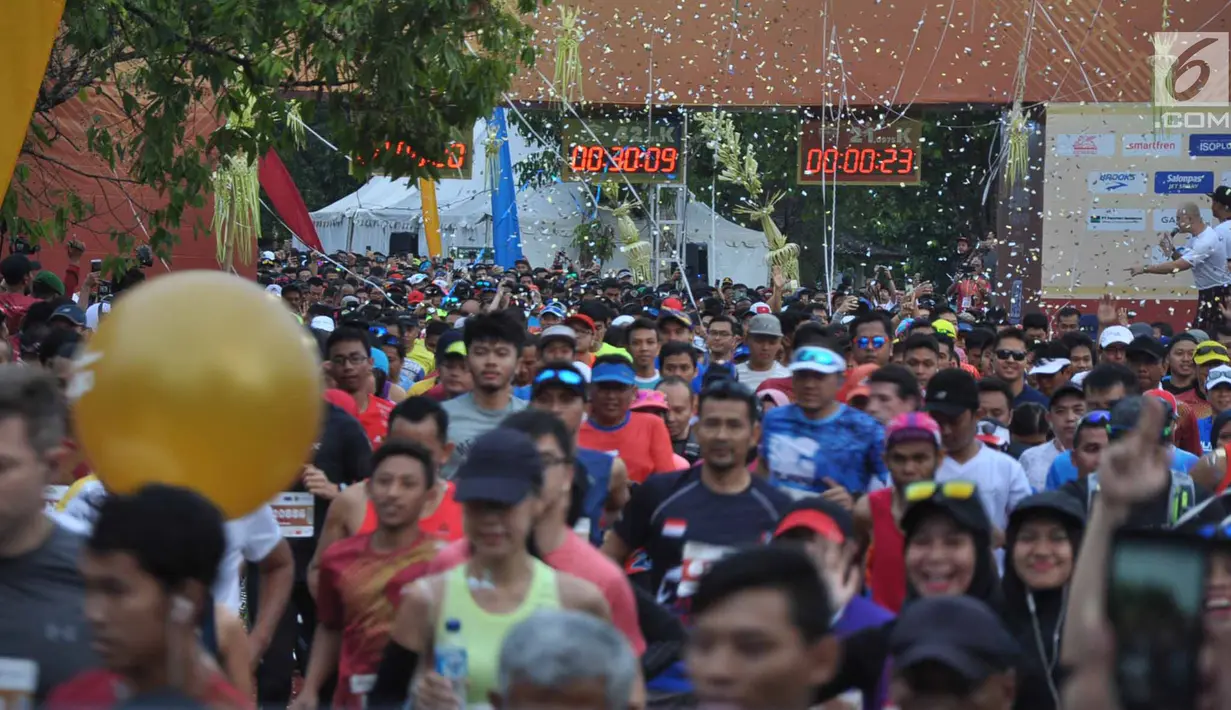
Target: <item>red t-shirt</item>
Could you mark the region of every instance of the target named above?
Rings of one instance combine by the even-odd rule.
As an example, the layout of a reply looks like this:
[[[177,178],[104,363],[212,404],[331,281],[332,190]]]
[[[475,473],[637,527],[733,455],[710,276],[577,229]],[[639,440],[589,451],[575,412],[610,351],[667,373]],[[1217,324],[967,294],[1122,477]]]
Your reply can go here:
[[[383,440],[388,430],[390,414],[395,407],[394,403],[386,399],[372,395],[368,397],[367,407],[359,413],[358,420],[368,437],[373,448],[377,448]]]
[[[867,494],[872,521],[872,546],[869,552],[867,581],[872,591],[872,598],[874,602],[895,613],[899,612],[906,598],[906,583],[904,563],[904,536],[893,517],[892,511],[893,489],[887,488]]]
[[[598,550],[573,532],[569,531],[563,544],[555,550],[543,556],[543,562],[556,570],[590,582],[596,586],[603,595],[611,609],[613,625],[625,635],[635,653],[640,657],[647,647],[638,622],[635,598],[630,581],[622,569]],[[437,574],[453,568],[469,560],[470,554],[469,543],[463,539],[446,546],[429,565],[430,574]]]
[[[55,688],[48,697],[44,707],[49,710],[106,710],[122,703],[122,696],[126,695],[124,683],[121,677],[109,671],[98,669],[84,672]],[[192,699],[207,707],[216,710],[248,710],[255,707],[253,699],[246,697],[231,685],[221,673],[212,671],[201,695]]]
[[[446,487],[444,496],[435,511],[429,516],[420,520],[418,526],[421,532],[447,542],[459,540],[464,536],[462,508],[454,499],[454,485],[450,482],[443,482]],[[365,516],[357,535],[369,534],[375,531],[378,525],[378,520],[373,502],[369,498],[367,502]]]
[[[388,552],[377,552],[370,548],[371,535],[357,535],[336,542],[325,551],[320,564],[317,601],[317,621],[328,628],[342,633],[338,672],[338,681],[333,701],[334,707],[358,710],[364,707],[364,693],[352,693],[352,678],[376,674],[396,611],[395,601],[399,598],[402,586],[424,576],[438,549],[438,541],[430,537],[421,537],[414,545]]]
[[[670,435],[663,420],[658,416],[646,413],[629,412],[623,424],[610,429],[599,427],[589,420],[582,424],[578,437],[578,445],[584,448],[616,454],[623,460],[627,468],[629,480],[641,484],[650,474],[677,471]]]
[[[983,294],[990,290],[990,284],[985,278],[977,277],[964,279],[958,283],[956,291],[958,296],[959,310],[966,310],[983,308]]]
[[[30,306],[40,301],[31,296],[24,294],[4,292],[0,294],[0,311],[6,319],[9,332],[15,334],[19,331],[21,324]]]

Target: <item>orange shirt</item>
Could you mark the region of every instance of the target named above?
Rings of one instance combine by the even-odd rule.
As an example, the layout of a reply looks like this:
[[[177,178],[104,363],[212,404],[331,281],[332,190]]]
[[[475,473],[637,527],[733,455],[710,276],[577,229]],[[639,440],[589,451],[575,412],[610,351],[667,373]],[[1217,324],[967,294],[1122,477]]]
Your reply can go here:
[[[368,437],[373,448],[378,448],[388,430],[389,422],[389,416],[396,405],[389,400],[372,395],[368,397],[367,407],[358,415],[358,420]]]
[[[630,412],[623,423],[613,428],[599,427],[589,420],[582,424],[578,437],[578,445],[584,448],[617,454],[625,463],[630,481],[641,484],[650,474],[676,471],[669,431],[660,417],[646,413]]]

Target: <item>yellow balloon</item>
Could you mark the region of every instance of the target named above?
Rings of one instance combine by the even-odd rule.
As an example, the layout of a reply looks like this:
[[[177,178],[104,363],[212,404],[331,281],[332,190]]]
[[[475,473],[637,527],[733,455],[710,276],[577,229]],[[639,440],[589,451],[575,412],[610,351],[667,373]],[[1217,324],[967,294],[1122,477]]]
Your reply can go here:
[[[294,316],[253,282],[215,271],[189,271],[160,277],[121,296],[79,357],[69,389],[78,437],[96,473],[110,492],[128,493],[154,482],[189,487],[208,497],[231,519],[250,513],[287,488],[309,458],[323,417],[319,353]]]

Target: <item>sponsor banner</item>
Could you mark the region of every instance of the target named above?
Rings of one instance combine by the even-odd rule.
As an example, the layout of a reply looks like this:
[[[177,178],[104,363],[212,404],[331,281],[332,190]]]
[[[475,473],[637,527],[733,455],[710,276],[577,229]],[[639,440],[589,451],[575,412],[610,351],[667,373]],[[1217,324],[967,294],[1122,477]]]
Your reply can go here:
[[[1170,232],[1176,228],[1175,214],[1176,208],[1160,208],[1152,210],[1152,215],[1153,231],[1160,232]],[[1208,209],[1201,209],[1202,220],[1207,224],[1213,224],[1214,220],[1212,210]]]
[[[1176,135],[1138,134],[1126,134],[1121,137],[1122,156],[1176,156],[1181,155],[1182,138]]]
[[[1189,138],[1189,155],[1193,157],[1231,157],[1231,134],[1191,134]]]
[[[1057,134],[1055,138],[1054,151],[1057,156],[1110,156],[1115,154],[1115,136],[1111,134]]]
[[[1214,173],[1209,171],[1159,171],[1155,173],[1154,190],[1155,194],[1208,194],[1214,189]]]
[[[313,536],[315,507],[313,494],[304,492],[280,493],[271,503],[271,507],[280,527],[283,537],[292,538],[307,538]]]
[[[1142,195],[1146,194],[1148,186],[1148,173],[1144,172],[1090,171],[1087,176],[1088,192],[1095,194],[1109,194]]]
[[[1134,232],[1145,231],[1146,225],[1146,209],[1100,208],[1093,208],[1088,211],[1086,221],[1088,231],[1130,231]]]

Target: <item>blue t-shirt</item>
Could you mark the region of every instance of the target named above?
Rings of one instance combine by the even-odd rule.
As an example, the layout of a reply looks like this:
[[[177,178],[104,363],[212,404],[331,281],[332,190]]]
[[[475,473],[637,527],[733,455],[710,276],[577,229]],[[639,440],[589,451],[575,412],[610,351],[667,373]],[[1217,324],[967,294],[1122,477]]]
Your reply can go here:
[[[1045,407],[1049,407],[1049,398],[1040,391],[1029,386],[1025,385],[1021,393],[1014,398],[1013,406],[1016,407],[1024,403],[1032,402],[1041,404]]]
[[[819,494],[828,488],[824,478],[831,478],[853,494],[865,493],[874,477],[886,483],[888,474],[882,458],[884,432],[881,424],[870,415],[842,404],[833,415],[819,420],[810,420],[797,404],[774,408],[764,416],[761,456],[770,475],[771,482],[796,497]]]
[[[1065,451],[1055,458],[1048,472],[1045,486],[1045,490],[1057,490],[1068,482],[1077,480],[1078,476],[1077,471],[1071,459],[1071,451]],[[1188,473],[1200,458],[1177,447],[1171,446],[1171,470]]]
[[[514,387],[512,391],[512,396],[515,398],[527,401],[527,402],[531,400],[532,385],[526,385],[526,386]]]

